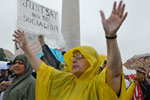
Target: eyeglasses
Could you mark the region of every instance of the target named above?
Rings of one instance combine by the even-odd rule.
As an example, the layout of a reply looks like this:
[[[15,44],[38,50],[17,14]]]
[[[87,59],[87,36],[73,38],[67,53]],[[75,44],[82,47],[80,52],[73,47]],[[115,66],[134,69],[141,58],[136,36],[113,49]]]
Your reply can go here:
[[[25,64],[22,62],[16,62],[12,63],[15,65],[16,64],[21,65]]]
[[[80,59],[83,59],[85,57],[81,54],[79,54],[77,55],[72,57],[72,59],[78,59],[76,60]]]

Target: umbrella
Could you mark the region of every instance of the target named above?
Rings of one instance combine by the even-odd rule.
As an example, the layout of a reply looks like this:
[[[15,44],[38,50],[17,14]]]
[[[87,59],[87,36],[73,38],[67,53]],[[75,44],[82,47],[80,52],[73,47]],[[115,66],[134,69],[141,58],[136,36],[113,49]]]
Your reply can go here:
[[[58,61],[65,63],[64,60],[64,56],[62,55],[62,51],[60,51],[56,49],[49,48],[52,52]],[[45,55],[42,53],[38,53],[35,55],[39,58],[41,58],[41,56]]]
[[[0,61],[8,61],[4,58],[10,56],[14,56],[13,53],[12,54],[9,50],[1,48],[0,49]]]
[[[8,69],[9,67],[9,65],[7,65],[7,62],[1,61],[0,62],[0,70],[3,69]]]
[[[136,55],[131,58],[124,63],[124,66],[128,68],[129,69],[136,69],[140,66],[145,68],[146,70],[150,70],[150,53],[145,53],[147,54],[142,54]]]

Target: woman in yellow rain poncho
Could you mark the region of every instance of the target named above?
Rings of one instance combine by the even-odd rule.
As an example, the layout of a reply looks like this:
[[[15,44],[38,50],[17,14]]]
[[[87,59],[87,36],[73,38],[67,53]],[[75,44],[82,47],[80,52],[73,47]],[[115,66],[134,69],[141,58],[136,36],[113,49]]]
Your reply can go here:
[[[50,67],[43,63],[40,65],[37,71],[36,90],[36,96],[37,100],[119,100],[116,98],[118,98],[114,91],[106,84],[105,75],[106,69],[99,75],[98,76],[99,67],[103,62],[104,60],[99,58],[99,56],[94,48],[86,46],[79,46],[81,47],[74,48],[69,51],[65,54],[65,61],[68,66],[67,65],[68,69],[67,70],[71,72],[71,73],[67,72],[62,72]],[[80,61],[83,63],[85,58],[88,61],[90,65],[90,66],[79,78],[75,75],[75,71],[73,75],[72,72],[73,74],[72,70],[72,66],[77,67],[74,65],[78,65],[75,63]],[[125,87],[124,80],[122,80],[122,88],[121,97],[124,97],[125,95]],[[76,56],[73,56],[73,53],[75,53],[79,51],[80,53],[77,53]],[[70,60],[73,60],[73,64]],[[74,59],[76,59],[79,61],[75,61]],[[121,100],[127,100],[122,98]],[[81,53],[83,56],[80,56]],[[73,71],[74,70],[76,69],[74,67]],[[75,58],[71,58],[74,57],[76,57]]]
[[[28,45],[23,30],[22,32],[19,30],[15,31],[14,37],[16,38],[14,41],[19,44],[19,45],[23,50],[27,56],[31,64],[35,71],[37,71],[36,88],[36,100],[128,100],[127,95],[126,94],[124,78],[122,72],[122,65],[121,58],[119,50],[117,43],[116,34],[119,28],[126,17],[127,13],[124,14],[124,10],[125,6],[121,0],[118,7],[116,7],[116,1],[114,4],[112,12],[109,18],[107,19],[106,20],[103,11],[100,11],[101,16],[102,18],[102,22],[104,29],[106,37],[107,51],[107,67],[102,71],[100,75],[98,75],[99,66],[103,63],[103,58],[102,60],[99,56],[97,52],[94,48],[86,46],[82,46],[74,48],[68,51],[64,56],[67,72],[62,72],[49,66],[45,64],[33,54]]]

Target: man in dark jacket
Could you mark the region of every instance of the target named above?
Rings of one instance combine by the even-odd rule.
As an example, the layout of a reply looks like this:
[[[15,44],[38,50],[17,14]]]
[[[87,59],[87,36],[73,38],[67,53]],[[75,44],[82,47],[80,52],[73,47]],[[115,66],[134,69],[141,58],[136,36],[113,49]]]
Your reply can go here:
[[[57,60],[55,56],[49,48],[48,45],[47,46],[44,40],[44,38],[41,34],[38,38],[42,48],[43,54],[44,52],[44,57],[46,58],[47,64],[55,68],[60,70],[63,69],[64,65],[64,64]],[[62,53],[64,53],[63,51]]]

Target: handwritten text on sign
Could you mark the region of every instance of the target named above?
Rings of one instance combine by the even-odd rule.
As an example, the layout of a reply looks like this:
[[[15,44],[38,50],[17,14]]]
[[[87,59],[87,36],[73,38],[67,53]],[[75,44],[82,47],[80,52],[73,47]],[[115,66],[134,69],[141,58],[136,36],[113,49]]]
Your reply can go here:
[[[57,12],[53,10],[43,6],[30,0],[18,0],[18,27],[27,31],[32,32],[35,34],[47,34],[58,33],[59,31],[59,26],[58,28],[59,23],[58,18],[58,12]]]

